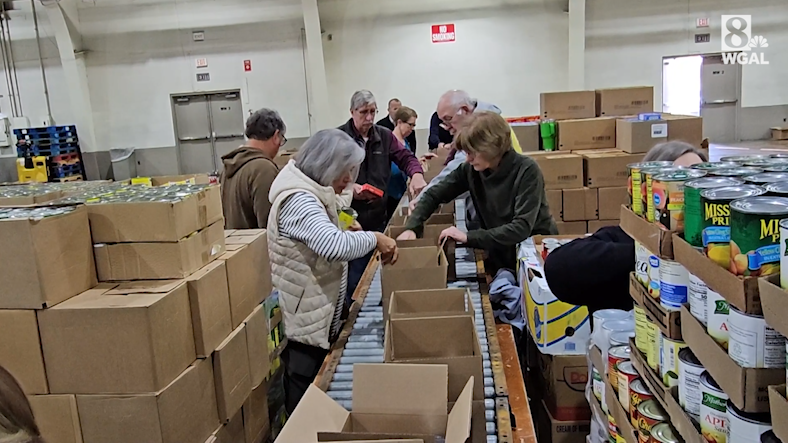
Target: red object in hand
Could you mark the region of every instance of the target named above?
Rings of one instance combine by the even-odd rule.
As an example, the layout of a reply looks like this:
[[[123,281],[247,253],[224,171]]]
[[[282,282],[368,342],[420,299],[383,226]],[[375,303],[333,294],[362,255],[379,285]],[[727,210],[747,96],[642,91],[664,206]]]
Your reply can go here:
[[[367,192],[372,194],[380,198],[383,197],[384,193],[383,191],[375,187],[368,184],[364,184],[362,187],[362,192]]]

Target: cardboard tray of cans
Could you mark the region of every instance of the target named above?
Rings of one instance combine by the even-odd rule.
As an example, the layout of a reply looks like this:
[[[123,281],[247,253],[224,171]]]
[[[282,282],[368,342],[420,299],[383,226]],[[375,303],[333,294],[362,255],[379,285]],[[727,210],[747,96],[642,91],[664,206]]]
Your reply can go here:
[[[613,389],[608,377],[605,377],[605,400],[610,414],[614,419],[620,435],[626,443],[638,443],[638,431],[632,426],[629,415],[620,402],[617,395],[616,391]]]
[[[646,358],[636,346],[634,339],[630,339],[631,355],[631,360],[640,377],[654,396],[655,400],[660,404],[670,417],[671,424],[681,436],[686,443],[707,443],[702,437],[700,432],[694,422],[678,403],[677,396],[677,387],[669,388],[665,386],[660,377],[647,363]]]
[[[622,204],[620,216],[620,226],[627,234],[654,254],[659,255],[660,258],[673,259],[674,255],[673,238],[674,231],[666,230],[656,223],[652,223],[634,213],[626,206]]]
[[[760,315],[762,313],[761,300],[758,284],[758,277],[742,277],[735,275],[710,259],[687,242],[680,235],[674,234],[673,241],[675,260],[685,267],[691,273],[704,282],[709,288],[718,293],[737,309],[748,314]]]
[[[686,305],[682,309],[682,329],[684,340],[704,367],[737,408],[745,412],[769,412],[769,405],[768,386],[784,384],[786,373],[785,368],[744,368],[738,365],[728,354],[706,331],[706,327],[692,316]]]
[[[788,317],[784,314],[788,312],[788,292],[780,287],[780,275],[772,275],[772,276],[761,278],[758,282],[763,314],[767,324],[784,336],[788,337]]]
[[[769,400],[771,408],[771,415],[773,430],[776,436],[783,441],[788,441],[788,401],[786,398],[786,384],[781,384],[783,385],[769,387]]]
[[[649,318],[657,324],[662,332],[669,338],[676,340],[681,340],[681,320],[680,311],[674,311],[668,310],[660,304],[658,300],[654,299],[637,279],[636,275],[633,271],[630,275],[630,294],[636,303],[645,310]]]

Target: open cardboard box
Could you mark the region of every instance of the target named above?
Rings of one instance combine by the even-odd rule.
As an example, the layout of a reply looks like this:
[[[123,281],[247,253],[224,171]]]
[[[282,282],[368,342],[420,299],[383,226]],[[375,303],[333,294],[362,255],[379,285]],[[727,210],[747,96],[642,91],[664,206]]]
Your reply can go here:
[[[474,388],[474,377],[467,378],[464,387],[451,412],[447,414],[449,369],[447,365],[381,364],[356,364],[353,369],[353,413],[347,411],[314,384],[310,385],[302,399],[276,439],[274,443],[309,443],[321,441],[348,441],[347,437],[358,439],[377,440],[381,438],[399,439],[408,438],[422,439],[426,443],[436,443],[436,436],[445,436],[445,443],[464,443],[470,435],[472,408],[472,395]]]
[[[424,224],[421,238],[410,240],[397,240],[397,244],[400,249],[418,247],[441,246],[446,257],[447,263],[447,279],[450,281],[456,281],[456,242],[452,239],[444,239],[443,243],[440,240],[440,235],[442,231],[448,228],[454,227],[453,221],[449,224]],[[396,239],[400,234],[406,230],[404,226],[398,226],[390,225],[386,232],[389,237]],[[435,214],[444,216],[449,214]],[[451,214],[452,219],[455,216]]]
[[[682,340],[681,330],[680,311],[673,311],[665,309],[658,301],[648,294],[648,292],[642,284],[638,281],[634,272],[630,273],[630,294],[637,304],[647,311],[649,315],[667,337],[675,340]]]
[[[438,245],[428,246],[399,249],[399,257],[396,263],[383,265],[381,271],[382,300],[384,308],[384,321],[387,321],[388,314],[387,310],[392,292],[403,290],[446,289],[448,263],[445,253]]]
[[[788,441],[788,400],[786,400],[786,384],[775,386],[769,386],[769,401],[771,408],[771,415],[773,430],[776,436],[783,441]]]
[[[655,223],[648,222],[646,219],[637,215],[624,205],[621,205],[620,226],[628,235],[641,244],[653,254],[657,255],[662,258],[673,259],[674,255],[672,236],[674,232],[665,229]]]
[[[611,416],[613,417],[621,435],[626,443],[638,443],[638,432],[632,425],[628,413],[618,399],[617,393],[613,390],[608,377],[604,377],[605,381],[605,396],[604,398]]]
[[[785,368],[765,369],[743,368],[728,356],[727,351],[720,346],[706,333],[706,327],[692,316],[686,305],[681,309],[682,321],[682,330],[685,343],[690,347],[698,359],[738,409],[748,412],[769,412],[768,386],[782,384],[785,380]]]
[[[758,315],[762,313],[761,301],[758,283],[758,277],[740,277],[733,274],[727,269],[720,266],[688,243],[680,235],[674,234],[673,240],[675,259],[680,263],[691,273],[703,281],[709,288],[718,293],[733,306],[745,313]]]
[[[448,365],[449,391],[449,401],[456,401],[460,396],[468,379],[472,377],[476,380],[483,380],[483,372],[482,353],[473,318],[466,315],[462,316],[409,318],[392,319],[387,323],[384,344],[384,362],[389,363],[428,364]],[[476,383],[473,388],[473,400],[484,400],[484,383]]]
[[[474,310],[472,300],[467,289],[435,289],[431,290],[397,291],[392,293],[388,309],[388,318],[407,318],[453,316],[467,315],[474,319]]]
[[[646,384],[656,399],[661,405],[663,409],[667,409],[665,399],[669,395],[668,388],[662,383],[662,378],[658,372],[653,370],[647,363],[647,358],[636,346],[634,339],[630,339],[629,345],[631,349],[631,360],[635,369]]]
[[[767,324],[784,336],[788,336],[788,319],[785,315],[788,311],[788,293],[780,287],[780,275],[773,275],[759,279],[758,283],[762,306],[763,314]]]

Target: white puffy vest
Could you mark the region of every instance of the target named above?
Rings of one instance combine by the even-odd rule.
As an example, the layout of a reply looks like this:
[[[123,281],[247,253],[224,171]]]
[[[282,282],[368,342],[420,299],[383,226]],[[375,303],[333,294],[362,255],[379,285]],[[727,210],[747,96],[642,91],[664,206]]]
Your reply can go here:
[[[314,195],[325,206],[328,216],[334,223],[338,224],[337,208],[338,200],[333,188],[320,186],[296,168],[294,162],[290,161],[280,172],[272,184],[269,196],[272,205],[267,227],[273,286],[279,290],[281,307],[286,335],[289,340],[326,349],[330,348],[329,338],[330,328],[338,297],[345,294],[339,294],[343,272],[343,262],[330,262],[319,256],[303,243],[279,236],[278,216],[282,203],[291,195],[301,192],[307,192]]]

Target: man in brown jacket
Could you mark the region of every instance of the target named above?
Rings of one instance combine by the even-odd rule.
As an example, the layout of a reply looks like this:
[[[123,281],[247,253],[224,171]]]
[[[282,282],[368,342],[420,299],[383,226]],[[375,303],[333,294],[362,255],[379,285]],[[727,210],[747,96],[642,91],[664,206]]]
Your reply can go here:
[[[279,171],[273,160],[287,140],[285,136],[286,126],[277,111],[264,108],[251,115],[247,120],[245,134],[247,141],[244,145],[222,157],[223,169],[220,178],[225,225],[225,229],[255,229],[266,228],[271,205],[269,198],[270,187]]]

